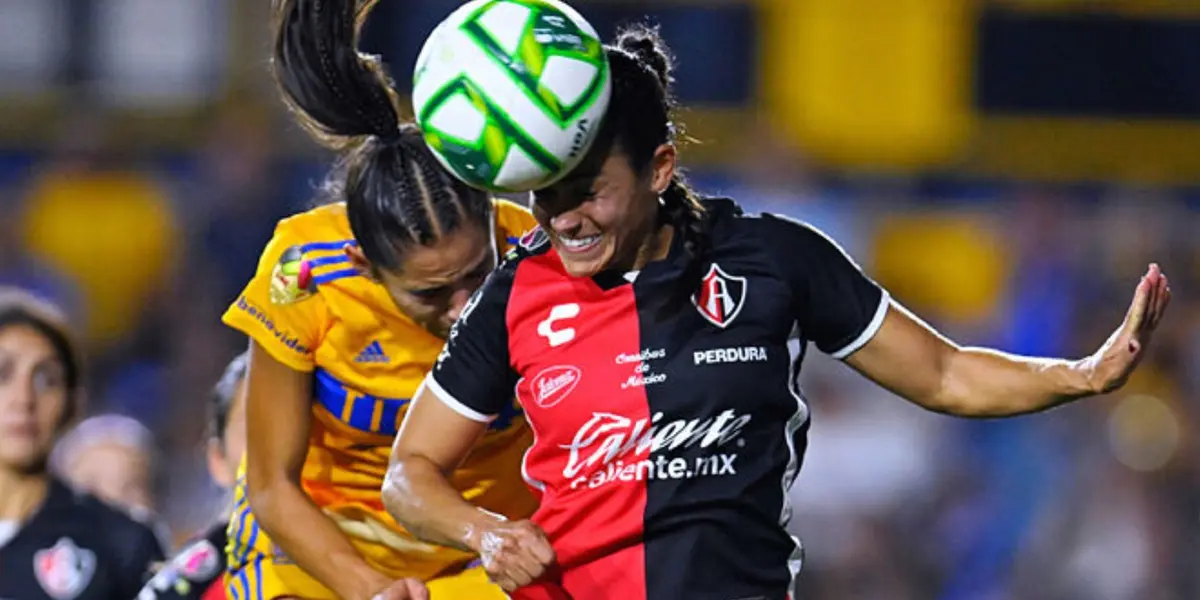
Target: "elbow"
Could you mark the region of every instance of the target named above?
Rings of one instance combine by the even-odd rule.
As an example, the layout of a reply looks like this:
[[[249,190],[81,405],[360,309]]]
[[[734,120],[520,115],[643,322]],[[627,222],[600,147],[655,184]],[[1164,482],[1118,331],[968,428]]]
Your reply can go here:
[[[294,484],[286,477],[260,473],[248,469],[246,476],[246,486],[247,502],[257,522],[270,534],[276,523],[275,515],[282,513],[280,506],[289,493],[300,491],[298,484]]]
[[[415,534],[414,528],[419,530],[418,517],[420,503],[412,489],[412,473],[419,458],[411,455],[394,456],[384,479],[381,494],[383,504],[388,513],[404,527]]]

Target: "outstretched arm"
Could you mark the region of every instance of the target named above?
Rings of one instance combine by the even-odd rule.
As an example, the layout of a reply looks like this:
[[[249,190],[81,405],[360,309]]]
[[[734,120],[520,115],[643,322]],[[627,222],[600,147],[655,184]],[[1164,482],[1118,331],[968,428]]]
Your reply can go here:
[[[904,398],[933,411],[969,417],[994,417],[1024,414],[1048,409],[1075,399],[1111,391],[1123,385],[1140,360],[1155,328],[1163,316],[1171,295],[1167,279],[1156,264],[1152,264],[1138,285],[1124,321],[1095,354],[1080,360],[1023,357],[984,348],[961,347],[943,336],[899,305],[893,302],[877,333],[858,350],[846,358],[846,362],[869,378]]]

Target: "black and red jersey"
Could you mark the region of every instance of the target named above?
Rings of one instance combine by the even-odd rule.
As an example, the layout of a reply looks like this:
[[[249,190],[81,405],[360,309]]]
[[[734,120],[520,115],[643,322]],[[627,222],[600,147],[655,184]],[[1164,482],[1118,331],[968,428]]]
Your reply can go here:
[[[502,412],[515,389],[536,437],[524,460],[523,476],[541,499],[533,519],[548,533],[561,567],[555,583],[517,592],[514,598],[563,598],[578,600],[786,599],[801,563],[801,545],[784,531],[790,515],[787,499],[804,451],[809,413],[796,381],[807,340],[834,357],[845,357],[870,339],[882,322],[888,306],[887,294],[864,274],[835,243],[810,226],[774,215],[744,216],[731,200],[706,200],[709,248],[700,271],[704,276],[690,302],[667,303],[696,265],[677,234],[667,257],[636,272],[574,278],[567,275],[544,233],[536,231],[495,271],[465,309],[426,384],[445,403],[469,418],[485,421]],[[799,336],[801,352],[789,352],[789,340]]]
[[[153,527],[101,502],[91,495],[78,493],[55,479],[43,504],[6,543],[0,541],[0,599],[25,600],[130,600],[136,597],[154,565],[163,559],[162,547]]]

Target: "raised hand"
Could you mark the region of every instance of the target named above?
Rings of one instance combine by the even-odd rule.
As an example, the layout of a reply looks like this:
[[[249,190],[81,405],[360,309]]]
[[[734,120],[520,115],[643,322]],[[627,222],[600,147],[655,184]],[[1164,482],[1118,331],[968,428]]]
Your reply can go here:
[[[1085,360],[1094,393],[1106,393],[1118,389],[1125,384],[1145,353],[1146,348],[1169,303],[1171,292],[1167,278],[1158,265],[1152,262],[1136,288],[1131,305],[1123,322],[1101,347]]]

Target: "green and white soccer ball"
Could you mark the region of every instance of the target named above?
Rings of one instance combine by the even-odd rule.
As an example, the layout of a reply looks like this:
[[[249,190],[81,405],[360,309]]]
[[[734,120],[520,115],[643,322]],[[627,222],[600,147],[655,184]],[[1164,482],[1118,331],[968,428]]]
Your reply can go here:
[[[429,147],[446,168],[472,186],[496,192],[523,192],[545,187],[568,173],[583,158],[594,140],[611,96],[611,76],[604,49],[594,28],[571,7],[558,0],[473,0],[456,10],[436,28],[424,44],[415,67],[412,99],[417,122]]]

